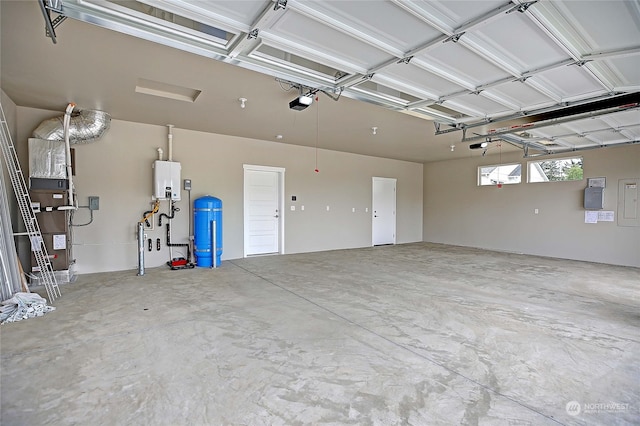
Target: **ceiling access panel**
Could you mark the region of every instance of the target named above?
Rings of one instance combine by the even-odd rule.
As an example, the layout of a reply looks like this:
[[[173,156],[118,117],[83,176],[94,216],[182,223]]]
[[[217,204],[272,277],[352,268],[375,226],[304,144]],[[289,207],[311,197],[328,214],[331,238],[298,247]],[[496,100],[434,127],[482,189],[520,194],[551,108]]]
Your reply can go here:
[[[266,43],[283,50],[294,49],[299,56],[330,66],[340,69],[357,70],[362,73],[389,59],[390,55],[377,48],[308,17],[287,9],[287,13],[268,30],[263,31],[260,35]]]
[[[479,1],[468,0],[466,1],[456,1],[436,2],[427,0],[407,2],[397,0],[397,3],[405,3],[404,7],[410,8],[415,13],[426,18],[430,21],[435,23],[442,29],[452,32],[461,27],[465,24],[477,18],[485,15],[493,10],[498,8],[508,2],[503,0]]]
[[[569,55],[526,16],[518,12],[503,15],[504,16],[490,25],[485,25],[462,37],[460,42],[471,45],[482,50],[488,56],[497,60],[506,68],[514,70],[519,74],[538,69],[561,62],[569,58]]]
[[[540,90],[547,90],[560,96],[562,102],[566,102],[587,99],[608,93],[597,81],[590,76],[588,72],[577,65],[568,65],[552,69],[535,75],[527,79],[526,83],[532,85]]]
[[[468,49],[457,43],[448,42],[442,43],[437,47],[427,52],[415,56],[412,60],[413,64],[429,70],[438,70],[438,74],[453,81],[467,83],[462,85],[474,91],[477,87],[510,77],[510,74]]]
[[[419,97],[427,97],[434,100],[452,93],[456,93],[465,90],[466,88],[412,64],[399,63],[389,66],[374,75],[373,80],[407,92]],[[398,86],[399,82],[403,82],[402,87]]]
[[[292,3],[291,7],[303,13],[302,6],[305,5],[305,13],[311,13],[315,11],[321,15],[325,24],[333,26],[355,37],[376,45],[389,53],[401,56],[406,52],[427,41],[440,37],[442,33],[400,7],[386,1],[369,1],[365,3],[358,1],[330,1],[326,2],[318,2]]]

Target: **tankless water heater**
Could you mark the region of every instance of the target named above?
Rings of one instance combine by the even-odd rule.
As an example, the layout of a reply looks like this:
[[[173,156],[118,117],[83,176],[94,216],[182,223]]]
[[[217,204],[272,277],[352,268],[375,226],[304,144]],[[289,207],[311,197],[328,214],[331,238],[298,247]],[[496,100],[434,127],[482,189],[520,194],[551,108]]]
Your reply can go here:
[[[179,201],[181,198],[181,164],[177,162],[156,160],[153,165],[154,171],[154,197],[159,200],[172,200]]]

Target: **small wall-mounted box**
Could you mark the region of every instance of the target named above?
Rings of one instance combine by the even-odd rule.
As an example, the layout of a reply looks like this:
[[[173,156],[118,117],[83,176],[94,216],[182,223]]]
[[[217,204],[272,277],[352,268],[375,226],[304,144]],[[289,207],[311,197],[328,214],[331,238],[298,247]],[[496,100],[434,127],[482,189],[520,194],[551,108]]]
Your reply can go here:
[[[602,210],[604,207],[604,187],[586,187],[584,193],[584,208],[587,210]]]
[[[99,210],[99,197],[97,196],[89,196],[88,198],[88,202],[89,210]]]

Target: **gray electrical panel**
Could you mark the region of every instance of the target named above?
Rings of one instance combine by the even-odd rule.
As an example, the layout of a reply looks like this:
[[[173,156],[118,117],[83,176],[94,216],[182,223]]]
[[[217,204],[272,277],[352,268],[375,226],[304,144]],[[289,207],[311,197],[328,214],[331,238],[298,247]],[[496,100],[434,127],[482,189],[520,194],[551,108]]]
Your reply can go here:
[[[633,226],[640,227],[640,178],[631,178],[627,179],[619,179],[618,206],[618,226]]]
[[[92,210],[98,210],[99,208],[99,197],[97,196],[90,196],[88,197],[89,209]]]
[[[587,210],[602,210],[604,207],[604,188],[600,187],[586,187],[584,194],[584,208]]]

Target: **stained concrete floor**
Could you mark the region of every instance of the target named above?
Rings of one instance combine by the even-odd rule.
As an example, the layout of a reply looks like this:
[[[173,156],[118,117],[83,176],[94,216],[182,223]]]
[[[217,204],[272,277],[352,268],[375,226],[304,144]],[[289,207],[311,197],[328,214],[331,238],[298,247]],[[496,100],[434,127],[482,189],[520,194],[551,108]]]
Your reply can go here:
[[[221,268],[172,271],[165,268],[148,269],[142,278],[133,271],[80,276],[76,283],[62,286],[63,297],[54,303],[58,310],[43,317],[1,326],[1,425],[80,424],[105,425],[347,425],[452,425],[639,424],[640,416],[640,269],[491,252],[426,243],[225,261]]]

